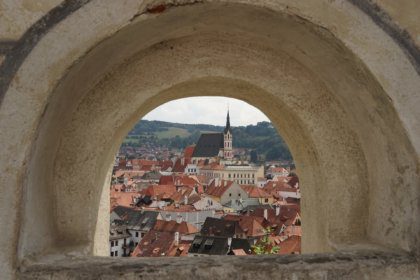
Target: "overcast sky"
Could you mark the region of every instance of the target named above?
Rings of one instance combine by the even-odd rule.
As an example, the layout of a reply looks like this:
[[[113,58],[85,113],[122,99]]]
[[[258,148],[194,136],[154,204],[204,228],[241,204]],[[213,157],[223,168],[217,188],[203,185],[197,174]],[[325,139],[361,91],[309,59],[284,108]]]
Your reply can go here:
[[[174,100],[163,104],[147,114],[143,119],[148,120],[156,120],[181,123],[196,124],[208,124],[224,126],[226,122],[226,114],[229,105],[231,126],[243,126],[269,120],[260,110],[243,101],[231,98],[223,97],[214,97],[206,96],[204,97],[193,97]]]

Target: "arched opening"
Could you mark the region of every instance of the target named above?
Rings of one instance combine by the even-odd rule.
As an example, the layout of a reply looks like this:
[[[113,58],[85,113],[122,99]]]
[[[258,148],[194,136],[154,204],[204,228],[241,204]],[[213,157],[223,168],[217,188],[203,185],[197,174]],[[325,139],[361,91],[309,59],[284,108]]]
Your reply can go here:
[[[302,193],[307,199],[302,206],[302,215],[309,221],[302,229],[309,233],[303,240],[303,251],[312,252],[330,251],[342,244],[352,244],[380,238],[377,234],[370,234],[375,226],[383,220],[375,217],[385,215],[383,211],[364,207],[379,198],[384,192],[376,188],[391,183],[383,174],[372,169],[368,174],[368,165],[376,165],[377,157],[383,155],[382,149],[398,148],[389,142],[404,134],[398,126],[394,111],[376,83],[356,58],[332,37],[291,16],[280,16],[272,11],[241,5],[231,15],[219,19],[222,10],[233,12],[222,5],[213,4],[185,8],[190,15],[202,13],[201,21],[192,28],[182,28],[196,21],[196,17],[187,17],[175,24],[167,25],[185,9],[175,9],[156,17],[152,16],[128,27],[100,45],[85,58],[83,64],[78,64],[57,89],[58,94],[51,96],[49,109],[45,113],[39,136],[40,147],[35,151],[52,156],[46,165],[33,166],[31,173],[39,177],[27,183],[54,189],[53,204],[54,222],[50,225],[59,237],[55,242],[78,245],[87,244],[93,247],[92,237],[105,239],[106,219],[98,217],[98,205],[102,191],[96,187],[110,171],[109,163],[124,135],[139,117],[164,102],[181,97],[203,95],[224,95],[244,100],[265,112],[290,145],[298,170],[302,168]],[[126,38],[133,38],[133,34],[139,32],[151,36],[147,47],[134,55],[116,68],[91,90],[81,81],[99,71],[103,60],[97,60],[105,54],[114,53],[111,60],[134,52],[145,46],[133,40],[118,52]],[[230,23],[235,17],[252,18],[250,22]],[[148,24],[161,30],[161,35],[149,34]],[[381,103],[381,110],[372,115],[371,109]],[[370,136],[383,138],[386,134],[386,142],[372,140]],[[73,210],[75,201],[86,206]],[[217,31],[222,26],[231,26],[232,30]],[[410,152],[399,151],[392,155],[398,157]],[[388,158],[383,164],[396,164],[395,160]],[[82,187],[80,177],[89,178]],[[171,39],[160,37],[165,34],[173,34]],[[403,241],[398,238],[393,245]],[[380,129],[376,134],[371,129]]]
[[[371,23],[359,34],[351,33],[361,13],[351,6],[330,8],[349,21],[332,27],[330,18],[317,9],[304,19],[281,7],[264,2],[259,6],[234,3],[210,3],[173,7],[161,13],[146,8],[128,20],[124,9],[115,9],[116,16],[111,18],[101,8],[96,11],[110,23],[106,28],[92,26],[91,31],[102,31],[98,36],[86,33],[88,43],[72,43],[71,34],[79,33],[73,22],[78,15],[58,27],[70,30],[68,56],[57,55],[51,63],[41,63],[37,58],[37,51],[45,55],[50,49],[49,43],[61,32],[51,33],[33,52],[7,93],[1,107],[3,115],[19,114],[13,127],[2,121],[2,127],[8,128],[6,152],[17,154],[13,172],[4,179],[22,186],[21,224],[9,232],[19,232],[19,245],[15,245],[20,258],[52,252],[73,252],[86,255],[107,255],[102,246],[107,240],[107,194],[103,191],[109,184],[111,162],[119,144],[132,125],[148,111],[167,101],[183,97],[203,95],[224,95],[244,100],[264,111],[290,145],[298,170],[302,169],[302,192],[306,200],[301,207],[305,220],[303,231],[310,233],[303,238],[303,252],[328,252],[348,248],[371,248],[375,245],[411,251],[418,250],[418,164],[416,135],[413,109],[401,110],[412,99],[401,97],[400,92],[413,92],[419,83],[418,75],[405,63],[403,52]],[[377,52],[364,49],[362,38],[380,38],[389,43]],[[382,59],[394,66],[388,71],[378,63]],[[396,50],[397,60],[386,56],[389,50]],[[402,79],[400,83],[389,77],[390,71]],[[99,7],[93,1],[82,12]],[[19,150],[11,144],[21,140],[23,148]],[[32,68],[39,65],[45,68],[39,73]],[[11,113],[16,106],[25,112]],[[85,54],[78,53],[81,44]],[[21,197],[20,188],[14,196]]]
[[[300,204],[301,198],[299,182],[289,149],[268,118],[261,111],[245,102],[233,98],[205,96],[179,99],[163,104],[150,112],[130,130],[120,147],[114,162],[110,192],[110,257],[171,257],[178,256],[225,255],[300,254],[302,232],[301,227]],[[226,106],[226,113],[221,111]]]

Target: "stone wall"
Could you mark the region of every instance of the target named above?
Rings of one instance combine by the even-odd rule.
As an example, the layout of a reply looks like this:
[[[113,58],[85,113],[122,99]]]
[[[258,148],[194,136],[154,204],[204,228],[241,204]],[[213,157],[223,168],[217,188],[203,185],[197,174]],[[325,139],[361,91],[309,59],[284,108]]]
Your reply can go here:
[[[410,269],[410,277],[417,274],[415,256],[420,250],[419,188],[420,120],[418,22],[414,1],[405,0],[397,6],[391,1],[291,1],[253,1],[249,0],[223,1],[184,1],[96,0],[64,1],[59,6],[57,1],[14,1],[2,0],[0,23],[0,132],[0,224],[6,225],[0,238],[0,268],[2,279],[12,279],[20,266],[22,273],[18,277],[49,277],[52,265],[61,269],[54,277],[72,277],[63,264],[36,264],[39,259],[60,259],[69,255],[86,256],[107,254],[109,200],[107,190],[113,157],[125,135],[136,121],[158,105],[176,98],[203,95],[223,95],[241,99],[261,109],[272,121],[292,150],[302,182],[303,251],[307,253],[369,249],[403,251],[403,264],[392,253],[384,254],[382,265],[391,264],[394,275]],[[384,275],[373,256],[362,269],[357,258],[346,258],[346,267],[357,267],[352,273],[342,269],[335,259],[328,259],[327,267],[318,258],[301,277],[318,280],[321,274],[334,279],[334,271],[348,273],[350,280],[364,274],[375,280]],[[86,278],[106,260],[91,259],[83,262],[94,270],[86,270]],[[271,262],[262,258],[258,271],[267,265],[278,266],[282,259]],[[279,269],[287,280],[289,266],[279,265]],[[68,259],[69,266],[81,267],[83,263]],[[225,265],[241,263],[243,259],[230,259]],[[160,261],[155,264],[160,267],[166,262]]]

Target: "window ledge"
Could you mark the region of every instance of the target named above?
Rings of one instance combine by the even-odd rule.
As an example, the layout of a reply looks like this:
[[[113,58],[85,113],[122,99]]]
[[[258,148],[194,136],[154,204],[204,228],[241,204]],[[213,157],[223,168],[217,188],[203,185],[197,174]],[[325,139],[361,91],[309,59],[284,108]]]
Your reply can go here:
[[[19,273],[20,279],[204,279],[322,279],[420,279],[418,259],[411,254],[371,251],[357,252],[345,252],[326,254],[296,255],[282,256],[248,256],[244,257],[222,256],[217,256],[170,258],[120,258],[98,257],[75,257],[52,261],[40,261],[27,264],[21,267]]]

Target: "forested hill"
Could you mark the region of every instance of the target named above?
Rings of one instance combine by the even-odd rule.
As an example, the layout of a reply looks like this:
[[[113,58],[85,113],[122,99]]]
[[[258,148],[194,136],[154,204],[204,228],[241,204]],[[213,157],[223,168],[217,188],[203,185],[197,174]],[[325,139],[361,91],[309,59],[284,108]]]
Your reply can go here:
[[[163,146],[174,148],[182,149],[188,145],[195,144],[201,133],[208,132],[222,132],[225,127],[202,124],[184,124],[159,121],[152,121],[142,120],[136,124],[132,131],[130,131],[127,137],[124,141],[123,145],[140,146],[144,145]],[[252,125],[236,127],[232,127],[233,139],[233,146],[237,148],[245,148],[255,150],[260,156],[264,156],[265,160],[291,160],[291,156],[287,146],[283,140],[278,134],[275,128],[268,122],[260,122],[256,125]]]

